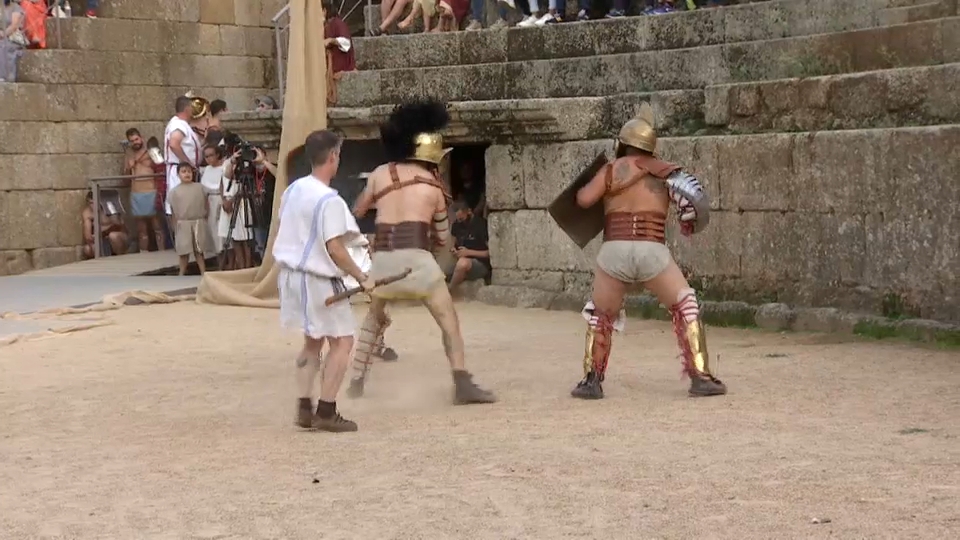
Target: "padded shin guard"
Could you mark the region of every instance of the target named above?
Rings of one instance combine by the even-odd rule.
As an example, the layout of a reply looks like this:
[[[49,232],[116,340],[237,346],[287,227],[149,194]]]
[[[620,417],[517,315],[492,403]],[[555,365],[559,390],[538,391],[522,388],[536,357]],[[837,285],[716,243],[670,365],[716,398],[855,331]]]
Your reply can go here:
[[[585,376],[592,372],[596,374],[602,383],[604,379],[612,346],[613,324],[617,317],[617,313],[609,313],[595,309],[587,328],[584,357],[583,361]]]
[[[707,349],[704,329],[700,315],[700,308],[694,289],[685,289],[680,291],[677,303],[671,307],[671,312],[674,328],[682,358],[684,374],[691,377],[712,378],[709,366],[709,357]]]
[[[383,335],[390,321],[385,315],[379,316],[372,308],[366,315],[360,331],[353,361],[354,379],[365,380],[374,359],[375,353],[379,352],[383,339]]]

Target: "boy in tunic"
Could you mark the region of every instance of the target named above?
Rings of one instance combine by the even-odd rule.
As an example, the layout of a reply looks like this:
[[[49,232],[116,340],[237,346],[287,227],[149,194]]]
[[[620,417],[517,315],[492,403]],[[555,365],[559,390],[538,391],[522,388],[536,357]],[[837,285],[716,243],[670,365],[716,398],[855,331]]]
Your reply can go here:
[[[202,185],[195,181],[197,172],[190,163],[181,163],[176,167],[180,184],[170,191],[169,202],[175,224],[175,246],[179,259],[180,275],[185,275],[191,254],[193,254],[201,274],[205,272],[204,253],[212,250],[213,243],[206,223],[208,212],[207,200]]]

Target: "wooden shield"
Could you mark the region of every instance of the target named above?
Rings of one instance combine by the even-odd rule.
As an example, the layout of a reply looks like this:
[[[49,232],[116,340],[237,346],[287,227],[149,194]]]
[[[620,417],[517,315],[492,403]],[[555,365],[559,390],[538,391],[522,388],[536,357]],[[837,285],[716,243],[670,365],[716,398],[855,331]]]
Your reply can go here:
[[[594,159],[589,167],[580,174],[548,207],[548,212],[563,231],[582,249],[604,229],[604,210],[602,200],[588,209],[581,208],[577,203],[576,198],[577,192],[591,181],[594,177],[608,162],[606,155],[602,153]]]

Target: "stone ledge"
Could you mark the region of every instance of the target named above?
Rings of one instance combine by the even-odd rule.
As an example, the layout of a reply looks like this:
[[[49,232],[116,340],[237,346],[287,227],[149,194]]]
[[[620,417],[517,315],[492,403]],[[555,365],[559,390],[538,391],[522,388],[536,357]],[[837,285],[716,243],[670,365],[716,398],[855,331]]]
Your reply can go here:
[[[59,20],[61,35],[60,50],[108,51],[177,54],[250,56],[273,58],[274,53],[274,36],[271,29],[248,26],[223,25],[161,20],[142,20],[74,17]],[[47,21],[48,38],[51,48],[56,47],[56,18]]]
[[[344,74],[339,91],[342,107],[361,107],[396,103],[413,97],[430,96],[446,101],[481,101],[488,100],[601,96],[631,92],[703,88],[710,85],[826,75],[948,63],[960,61],[960,17],[903,25],[775,40],[592,57],[450,66],[349,72]]]
[[[246,88],[188,85],[153,86],[97,84],[51,84],[19,82],[15,84],[0,85],[0,121],[49,122],[129,122],[134,125],[138,122],[167,122],[172,115],[174,100],[188,90],[211,99],[224,99],[232,107],[240,109],[244,103],[252,107],[254,97],[268,92],[263,88]]]
[[[33,83],[127,85],[161,86],[258,88],[271,87],[272,68],[268,59],[242,56],[169,54],[130,52],[56,50],[30,50],[20,61],[20,81]]]
[[[960,326],[923,319],[907,319],[899,320],[845,312],[832,308],[795,308],[782,304],[768,304],[756,305],[735,301],[701,301],[704,321],[709,325],[735,327],[758,328],[775,331],[799,331],[855,335],[879,339],[896,338],[929,343],[951,348],[960,347]],[[479,290],[476,299],[487,304],[511,307],[580,311],[585,303],[584,295],[547,291],[524,287],[490,285]],[[647,319],[669,320],[668,312],[653,298],[644,294],[625,298],[625,308],[629,316]]]
[[[960,62],[937,66],[905,68],[819,77],[709,86],[705,90],[704,118],[708,125],[736,133],[813,131],[934,125],[960,121],[960,101],[956,84],[960,79]]]
[[[433,34],[400,35],[355,39],[358,68],[364,70],[410,67],[457,66],[463,65],[583,57],[698,47],[728,43],[755,41],[842,31],[873,27],[879,23],[879,10],[887,6],[887,0],[773,0],[769,1],[715,9],[684,11],[653,17],[632,17],[530,28],[511,28],[506,30]]]
[[[126,129],[136,127],[146,139],[152,136],[162,137],[166,125],[161,122],[131,121],[119,122],[66,122],[62,123],[44,122],[10,122],[0,121],[0,156],[6,155],[51,154],[112,154],[121,151],[120,141],[125,140]],[[5,167],[0,165],[0,171]]]

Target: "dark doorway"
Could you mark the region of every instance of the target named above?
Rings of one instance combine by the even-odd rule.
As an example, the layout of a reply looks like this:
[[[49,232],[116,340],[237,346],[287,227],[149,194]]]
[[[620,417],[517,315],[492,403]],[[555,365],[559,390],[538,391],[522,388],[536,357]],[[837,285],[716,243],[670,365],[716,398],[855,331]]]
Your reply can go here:
[[[485,214],[485,194],[486,184],[485,161],[485,153],[489,145],[464,145],[454,147],[450,155],[450,169],[449,174],[451,193],[454,201],[461,202],[479,214]]]

